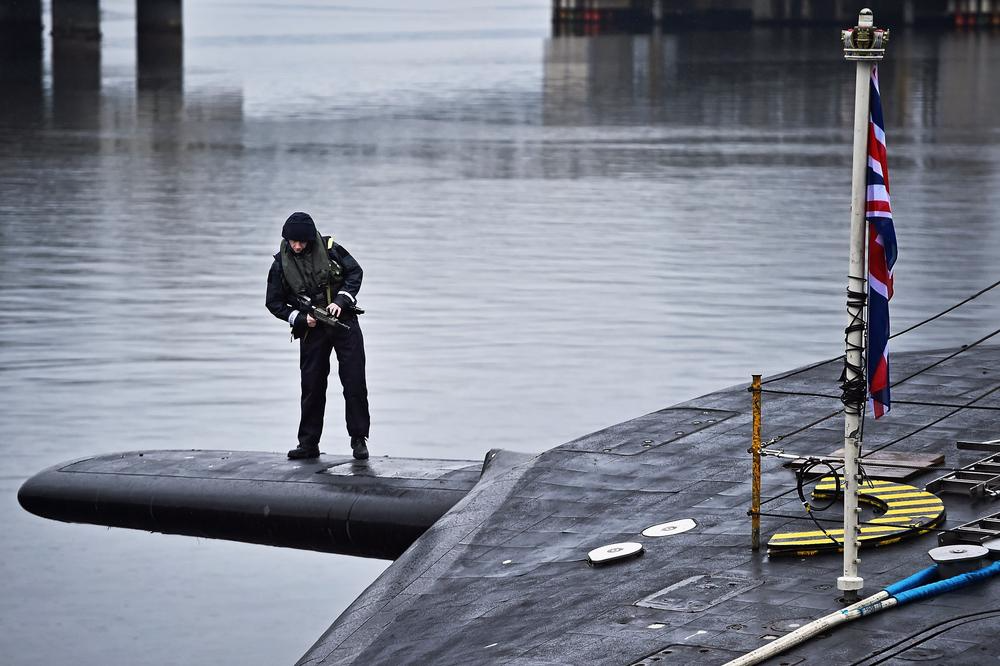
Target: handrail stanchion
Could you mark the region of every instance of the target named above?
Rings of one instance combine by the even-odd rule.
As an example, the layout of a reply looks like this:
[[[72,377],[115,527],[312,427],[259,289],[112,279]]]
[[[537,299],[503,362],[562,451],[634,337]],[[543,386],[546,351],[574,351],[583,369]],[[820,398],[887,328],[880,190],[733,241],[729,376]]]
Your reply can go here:
[[[753,423],[752,430],[752,446],[750,450],[752,454],[752,495],[750,512],[752,528],[751,539],[752,550],[758,551],[760,547],[760,518],[761,496],[761,374],[753,374],[751,387]]]

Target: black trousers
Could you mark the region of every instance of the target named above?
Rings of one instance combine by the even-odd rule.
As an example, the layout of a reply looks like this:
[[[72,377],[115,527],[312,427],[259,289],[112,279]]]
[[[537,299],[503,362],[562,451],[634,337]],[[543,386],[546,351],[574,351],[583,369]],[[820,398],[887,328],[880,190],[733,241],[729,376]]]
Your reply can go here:
[[[351,437],[369,435],[370,418],[365,373],[365,356],[363,336],[357,319],[353,317],[346,322],[350,327],[350,331],[339,327],[334,328],[320,324],[313,328],[300,340],[301,406],[301,416],[298,434],[299,447],[311,449],[318,448],[323,428],[331,353],[336,350],[339,375],[343,390],[347,431]]]

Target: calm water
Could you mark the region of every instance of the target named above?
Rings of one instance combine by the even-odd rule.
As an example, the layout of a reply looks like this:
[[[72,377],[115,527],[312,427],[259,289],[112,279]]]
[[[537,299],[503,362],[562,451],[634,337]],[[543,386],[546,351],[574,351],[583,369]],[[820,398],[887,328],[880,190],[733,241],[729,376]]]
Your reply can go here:
[[[284,451],[294,443],[298,397],[297,350],[263,306],[264,280],[282,221],[292,210],[305,210],[352,251],[365,268],[364,304],[375,455],[480,459],[491,446],[537,452],[596,429],[726,386],[840,353],[842,342],[854,72],[843,60],[834,30],[778,30],[650,36],[551,37],[547,2],[330,4],[202,0],[185,3],[185,40],[137,57],[131,0],[106,0],[101,50],[51,45],[0,65],[0,387],[4,399],[0,419],[0,660],[6,663],[292,663],[384,566],[382,562],[42,521],[19,510],[15,490],[33,472],[67,459],[131,448],[197,447]],[[1000,184],[1000,34],[912,33],[897,29],[882,74],[900,255],[893,320],[897,331],[998,279]],[[1000,292],[896,342],[897,350],[967,343],[994,329],[1000,316]],[[346,451],[338,403],[334,401],[324,449]]]

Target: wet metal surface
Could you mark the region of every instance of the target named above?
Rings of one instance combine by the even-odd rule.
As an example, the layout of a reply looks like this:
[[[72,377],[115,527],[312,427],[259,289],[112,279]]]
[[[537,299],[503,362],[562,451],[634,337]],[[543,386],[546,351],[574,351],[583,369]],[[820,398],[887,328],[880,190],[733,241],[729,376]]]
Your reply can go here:
[[[682,453],[661,447],[633,456],[586,452],[575,441],[484,478],[359,598],[302,660],[306,664],[429,662],[445,664],[636,663],[676,646],[731,656],[746,652],[812,618],[840,608],[834,583],[842,571],[840,555],[774,559],[750,549],[748,453],[751,423],[748,393],[740,386],[682,404],[686,410],[710,404],[733,413],[730,419],[686,436]],[[890,420],[866,423],[865,442],[868,451],[904,436],[893,449],[906,452],[943,451],[949,466],[970,455],[949,445],[956,438],[983,437],[995,428],[994,411],[1000,407],[1000,346],[979,346],[919,375],[930,381],[898,384],[893,394],[901,400],[932,402],[946,377],[966,377],[966,401],[978,396],[978,411],[898,404]],[[846,663],[868,657],[923,628],[997,605],[1000,589],[993,581],[926,602],[913,604],[839,628],[834,639],[816,639],[781,657],[789,663]],[[862,553],[861,571],[871,591],[925,567],[936,536],[928,534]],[[763,517],[764,534],[812,526],[794,496],[794,474],[779,461],[765,458],[763,477],[764,511],[786,517]],[[765,400],[765,438],[788,433],[832,410],[828,399],[802,396],[768,396]],[[900,659],[911,659],[910,649],[943,650],[949,663],[972,664],[1000,656],[990,634],[961,638],[956,635],[926,637],[901,650]],[[580,554],[590,547],[630,540],[643,544],[644,556],[598,568],[589,567]],[[698,527],[668,539],[642,537],[639,533],[657,517],[692,515]],[[655,440],[677,426],[670,410],[662,410],[616,428],[620,432],[642,432]],[[802,391],[837,374],[836,364],[826,364],[771,384],[788,391]],[[829,451],[829,439],[823,429],[807,429],[784,442],[804,456]],[[901,377],[926,369],[941,352],[895,354],[894,369]],[[947,500],[948,525],[962,524],[984,508],[969,499]],[[934,472],[924,472],[917,482],[933,478]],[[730,468],[744,477],[719,473]],[[819,516],[837,518],[837,510]]]

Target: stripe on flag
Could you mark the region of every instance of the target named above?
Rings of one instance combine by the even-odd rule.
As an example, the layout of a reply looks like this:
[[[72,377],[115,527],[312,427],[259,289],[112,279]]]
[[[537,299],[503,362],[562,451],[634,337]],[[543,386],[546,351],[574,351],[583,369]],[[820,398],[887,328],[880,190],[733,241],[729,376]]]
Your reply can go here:
[[[889,345],[890,324],[888,304],[893,294],[893,278],[892,269],[896,259],[897,248],[890,201],[886,145],[877,68],[873,66],[870,84],[870,114],[869,118],[866,217],[869,229],[868,262],[868,342],[867,357],[869,400],[876,420],[890,410]]]

